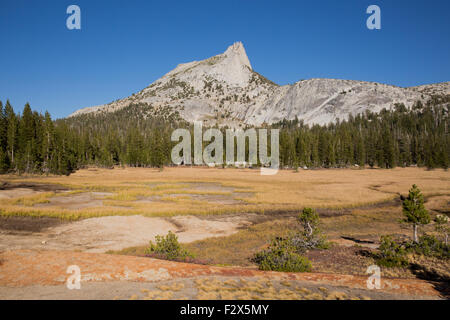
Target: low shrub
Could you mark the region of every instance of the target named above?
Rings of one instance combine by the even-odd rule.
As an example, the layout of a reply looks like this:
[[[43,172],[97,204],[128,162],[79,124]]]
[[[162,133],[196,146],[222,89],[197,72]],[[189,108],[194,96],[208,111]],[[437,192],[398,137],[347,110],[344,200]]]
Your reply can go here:
[[[311,270],[311,263],[303,254],[312,249],[329,249],[329,244],[319,228],[320,221],[319,216],[315,210],[311,208],[304,208],[301,214],[298,216],[297,221],[301,226],[299,230],[291,234],[286,238],[275,238],[266,250],[256,253],[251,261],[257,263],[261,270],[266,270],[292,272],[307,272]]]
[[[435,222],[435,229],[438,233],[443,241],[445,245],[448,245],[448,239],[450,231],[449,222],[450,218],[446,215],[441,215],[441,214],[436,216],[434,220]]]
[[[258,264],[260,270],[270,271],[293,272],[307,272],[311,271],[311,262],[305,257],[297,253],[291,242],[285,239],[277,238],[270,244],[268,249],[262,251],[255,254],[252,261]]]
[[[382,266],[389,267],[399,267],[407,265],[408,263],[406,255],[406,250],[403,244],[397,242],[390,236],[381,236],[381,242],[379,248],[379,253],[377,257],[377,263]]]
[[[407,245],[407,251],[422,255],[427,256],[435,257],[443,259],[450,259],[450,245],[444,243],[434,236],[425,234],[420,237],[417,243],[412,242]]]
[[[187,260],[194,258],[187,250],[183,249],[178,241],[178,237],[172,232],[170,230],[166,236],[157,235],[155,238],[155,245],[150,240],[150,247],[146,250],[146,254],[155,257],[168,260],[180,261]]]
[[[445,244],[445,243],[434,236],[426,234],[418,238],[418,242],[411,241],[405,242],[396,242],[391,236],[382,236],[379,248],[379,252],[375,257],[379,265],[387,267],[401,267],[409,264],[407,255],[416,255],[429,257],[433,257],[441,259],[450,259],[450,246]]]

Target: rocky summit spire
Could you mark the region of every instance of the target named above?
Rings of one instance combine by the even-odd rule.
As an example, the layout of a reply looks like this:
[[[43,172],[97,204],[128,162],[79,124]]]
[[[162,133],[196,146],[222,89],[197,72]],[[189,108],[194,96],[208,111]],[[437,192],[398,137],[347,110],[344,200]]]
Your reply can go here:
[[[235,42],[235,43],[228,47],[226,51],[224,53],[228,58],[235,59],[241,64],[246,66],[252,69],[251,65],[249,60],[242,42]]]

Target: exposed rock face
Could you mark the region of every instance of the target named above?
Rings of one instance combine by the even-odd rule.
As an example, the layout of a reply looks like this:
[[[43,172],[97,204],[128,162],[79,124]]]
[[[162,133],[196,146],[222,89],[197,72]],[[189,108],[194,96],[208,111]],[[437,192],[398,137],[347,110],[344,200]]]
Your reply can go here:
[[[188,121],[202,120],[209,124],[229,125],[234,126],[244,124],[259,125],[263,123],[271,123],[286,119],[291,120],[297,117],[310,124],[324,124],[369,110],[375,112],[392,107],[394,103],[403,103],[409,108],[416,100],[427,100],[431,94],[450,94],[450,82],[409,88],[402,88],[378,83],[348,80],[324,79],[303,80],[291,85],[279,86],[253,71],[242,42],[236,42],[223,53],[205,60],[181,64],[145,89],[127,98],[104,105],[82,109],[70,115],[75,116],[86,113],[113,112],[134,103],[145,103],[151,105],[155,110],[163,108],[172,112],[178,111],[182,118]]]
[[[249,109],[248,121],[256,124],[264,122],[270,123],[286,119],[294,119],[296,115],[299,119],[303,119],[305,123],[312,123],[325,124],[336,121],[338,119],[342,120],[347,118],[349,114],[357,114],[369,110],[373,112],[378,112],[385,108],[389,109],[394,103],[401,102],[410,107],[416,101],[422,99],[420,94],[411,90],[377,83],[347,80],[325,79],[311,79],[298,82],[290,86],[285,86],[276,91],[261,105]]]
[[[450,82],[445,82],[441,83],[437,83],[428,85],[423,85],[415,87],[411,87],[410,89],[424,94],[445,95],[449,95],[450,93]]]

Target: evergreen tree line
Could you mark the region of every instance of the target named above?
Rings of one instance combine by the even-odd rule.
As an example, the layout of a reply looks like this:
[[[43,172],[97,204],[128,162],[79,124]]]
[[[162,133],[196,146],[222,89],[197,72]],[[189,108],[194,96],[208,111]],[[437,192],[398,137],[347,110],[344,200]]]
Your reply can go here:
[[[26,104],[21,114],[16,114],[8,100],[4,106],[0,101],[0,172],[69,174],[79,168],[90,165],[102,167],[111,167],[115,165],[142,167],[160,167],[171,164],[171,150],[176,143],[170,140],[173,130],[184,127],[190,130],[193,138],[193,126],[182,120],[177,112],[165,109],[156,110],[147,105],[132,105],[112,113],[86,114],[65,119],[53,120],[48,112],[43,115],[31,110],[30,104]],[[350,116],[348,120],[324,126],[317,125],[309,126],[297,119],[263,126],[269,128],[280,128],[280,163],[282,167],[295,168],[299,166],[316,167],[378,166],[384,168],[415,165],[431,168],[448,168],[450,152],[449,118],[448,109],[450,101],[450,95],[434,97],[424,105],[419,101],[409,110],[402,104],[397,104],[390,110],[383,110],[379,113],[368,112],[354,116]],[[204,147],[209,143],[203,142]]]
[[[52,120],[48,111],[43,115],[32,111],[28,102],[24,108],[22,114],[16,114],[8,100],[4,107],[0,100],[0,173],[37,173],[70,174],[75,170],[90,165],[104,167],[111,167],[115,165],[161,167],[165,164],[170,164],[171,147],[175,144],[170,141],[171,132],[175,129],[186,124],[182,122],[176,113],[166,117],[167,111],[162,110],[160,114],[147,114],[148,106],[133,105],[113,113],[104,113],[97,115],[83,115],[66,119]]]
[[[354,116],[350,116],[348,120],[325,126],[316,125],[309,127],[297,119],[292,121],[283,121],[273,126],[280,128],[280,163],[289,167],[305,166],[310,167],[345,167],[354,165],[386,168],[403,167],[414,165],[432,168],[448,168],[450,152],[449,117],[449,109],[450,95],[445,96],[435,96],[424,105],[419,101],[409,110],[402,104],[397,104],[390,110],[383,109],[380,113],[368,112]]]
[[[32,111],[30,105],[27,103],[24,108],[22,114],[16,114],[8,100],[4,107],[0,100],[0,173],[14,172],[17,173],[35,173],[40,172],[45,173],[68,174],[72,172],[76,167],[76,157],[71,150],[71,146],[75,143],[70,137],[68,128],[63,125],[56,126],[47,111],[44,115]]]

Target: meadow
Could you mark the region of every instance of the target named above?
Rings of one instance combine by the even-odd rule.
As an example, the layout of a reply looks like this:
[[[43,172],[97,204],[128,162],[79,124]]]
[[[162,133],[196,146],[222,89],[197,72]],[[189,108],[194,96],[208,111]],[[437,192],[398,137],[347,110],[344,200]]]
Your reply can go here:
[[[5,186],[0,189],[0,214],[4,216],[16,215],[23,216],[46,216],[74,220],[92,217],[119,215],[140,215],[154,217],[185,215],[211,215],[235,213],[263,213],[296,212],[305,207],[338,210],[385,203],[398,198],[400,194],[406,194],[413,183],[417,184],[425,196],[439,202],[436,206],[448,205],[445,200],[450,194],[450,172],[439,169],[429,171],[421,168],[371,169],[332,169],[310,170],[281,170],[278,174],[271,176],[261,176],[259,170],[229,168],[225,169],[192,167],[168,167],[163,170],[147,168],[125,168],[117,167],[113,169],[88,168],[80,170],[70,176],[36,175],[0,175],[0,182]],[[36,190],[36,186],[58,186],[50,190]],[[31,185],[35,188],[33,192],[26,192]]]
[[[81,251],[146,257],[150,241],[154,241],[156,235],[165,235],[170,230],[176,234],[183,246],[195,259],[190,262],[219,266],[239,266],[252,269],[258,268],[251,258],[258,252],[266,248],[272,239],[286,236],[299,231],[298,215],[304,207],[314,207],[320,215],[320,228],[331,246],[326,250],[311,250],[304,254],[312,263],[312,272],[328,274],[365,275],[367,267],[376,263],[375,256],[382,235],[390,235],[398,239],[411,239],[412,231],[411,226],[400,222],[403,218],[400,195],[406,195],[413,184],[417,184],[425,197],[425,206],[433,218],[438,214],[450,214],[450,172],[441,169],[429,170],[414,167],[390,169],[358,169],[280,170],[276,176],[261,176],[259,170],[230,168],[224,169],[196,167],[167,167],[163,169],[117,167],[113,169],[89,168],[80,170],[69,176],[0,175],[0,234],[3,250],[35,249]],[[383,277],[413,279],[418,278],[444,282],[450,278],[449,260],[421,255],[410,255],[408,266],[383,268]],[[434,223],[420,227],[420,233],[435,234]]]

